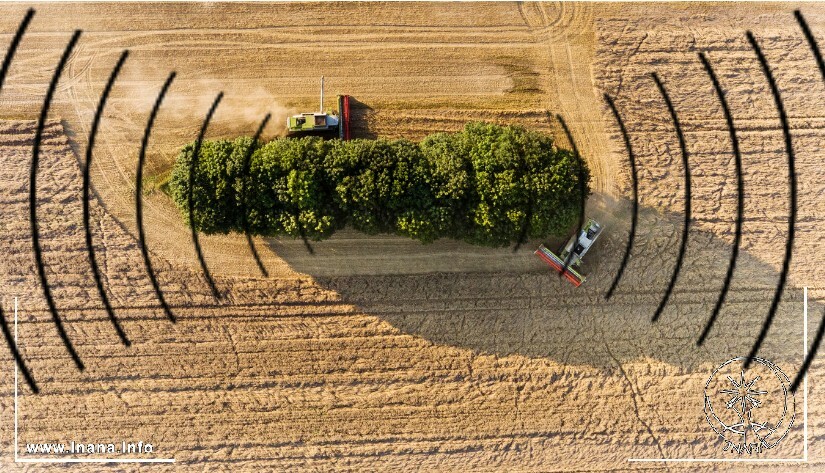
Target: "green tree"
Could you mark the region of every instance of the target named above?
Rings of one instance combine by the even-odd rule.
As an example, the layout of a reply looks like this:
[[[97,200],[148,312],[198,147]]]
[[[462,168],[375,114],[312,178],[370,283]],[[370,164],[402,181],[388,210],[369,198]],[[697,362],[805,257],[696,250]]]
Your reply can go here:
[[[251,233],[270,236],[283,235],[321,240],[347,225],[367,233],[394,233],[427,242],[446,237],[486,246],[505,246],[523,237],[538,238],[565,233],[577,220],[581,207],[581,188],[589,193],[589,172],[570,151],[557,149],[551,137],[516,126],[501,126],[484,123],[469,123],[460,133],[430,135],[418,144],[405,140],[380,140],[325,141],[319,138],[279,139],[260,145],[247,138],[203,142],[193,178],[194,222],[189,222],[188,196],[194,144],[186,145],[178,156],[170,182],[171,195],[187,222],[206,233],[223,233],[248,229]],[[244,169],[245,155],[255,145],[247,173]]]
[[[206,233],[226,233],[241,226],[235,208],[236,197],[233,184],[237,177],[242,165],[237,158],[234,143],[226,140],[203,141],[199,150],[198,165],[191,176],[194,180],[193,195],[193,217],[195,227]],[[194,142],[184,147],[178,157],[170,179],[170,191],[184,218],[190,225],[188,199],[190,172],[194,158]]]
[[[438,235],[462,240],[470,229],[468,217],[472,203],[478,199],[473,184],[474,176],[465,141],[462,134],[437,133],[427,137],[419,144],[425,161],[425,171],[428,175],[428,182],[434,202],[428,212],[429,221]]]
[[[281,139],[271,141],[254,151],[251,159],[248,186],[247,219],[251,233],[274,236],[281,234],[318,240],[328,237],[336,230],[336,209],[332,202],[323,164],[329,145],[317,136],[291,140]]]

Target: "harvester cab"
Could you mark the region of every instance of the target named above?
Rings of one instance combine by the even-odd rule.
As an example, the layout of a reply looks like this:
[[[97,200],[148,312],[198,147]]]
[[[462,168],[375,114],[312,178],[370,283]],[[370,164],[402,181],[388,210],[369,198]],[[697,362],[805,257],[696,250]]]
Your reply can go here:
[[[558,271],[559,271],[572,283],[577,287],[584,283],[586,279],[577,269],[580,267],[583,257],[592,246],[602,232],[603,227],[593,219],[589,219],[577,236],[573,234],[566,244],[557,255],[542,245],[534,253]]]
[[[294,115],[287,118],[287,131],[291,134],[337,132],[339,138],[343,140],[350,140],[350,118],[349,95],[338,95],[338,111],[324,111],[324,77],[321,77],[321,83],[320,108],[319,112],[310,112]]]

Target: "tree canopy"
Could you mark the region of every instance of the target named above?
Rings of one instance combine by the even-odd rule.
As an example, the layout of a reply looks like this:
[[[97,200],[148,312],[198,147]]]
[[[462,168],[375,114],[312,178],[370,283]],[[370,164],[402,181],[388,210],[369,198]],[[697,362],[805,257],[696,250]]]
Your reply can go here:
[[[178,155],[170,180],[169,191],[187,223],[203,233],[247,232],[265,236],[287,235],[321,241],[346,225],[368,234],[395,233],[429,243],[439,238],[450,238],[487,246],[505,246],[524,238],[541,238],[565,233],[576,220],[581,208],[582,187],[589,195],[589,171],[571,151],[557,148],[550,136],[516,126],[502,126],[485,123],[468,123],[461,132],[431,134],[418,144],[407,140],[365,139],[326,141],[318,137],[280,138],[264,143],[253,143],[251,138],[203,141],[192,176],[195,144],[186,145]],[[192,180],[192,218],[189,222],[190,176]]]

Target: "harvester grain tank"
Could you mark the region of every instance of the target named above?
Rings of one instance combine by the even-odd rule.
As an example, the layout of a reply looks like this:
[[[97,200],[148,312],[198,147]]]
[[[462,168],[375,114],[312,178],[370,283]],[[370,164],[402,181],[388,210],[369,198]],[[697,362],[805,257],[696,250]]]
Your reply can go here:
[[[292,134],[313,133],[336,132],[339,138],[345,140],[350,140],[350,97],[347,95],[338,95],[338,110],[334,112],[332,111],[324,111],[324,77],[321,78],[320,108],[318,112],[307,112],[291,116],[287,118],[287,131]]]
[[[563,271],[563,275],[572,283],[577,287],[586,281],[586,277],[577,270],[581,265],[583,257],[592,246],[602,232],[603,227],[594,220],[590,218],[585,226],[583,226],[581,231],[578,235],[573,234],[566,244],[557,255],[542,245],[534,253],[558,271]]]

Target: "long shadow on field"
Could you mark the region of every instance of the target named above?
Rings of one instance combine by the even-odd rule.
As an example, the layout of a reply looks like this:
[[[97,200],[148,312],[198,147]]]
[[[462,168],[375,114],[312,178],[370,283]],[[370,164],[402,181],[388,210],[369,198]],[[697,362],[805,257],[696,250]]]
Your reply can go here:
[[[298,251],[298,243],[277,243],[272,248],[296,270],[313,275],[319,284],[340,294],[345,302],[356,304],[364,312],[386,320],[402,331],[439,344],[468,348],[479,353],[547,358],[561,363],[611,369],[619,362],[647,359],[657,359],[685,370],[708,364],[716,365],[730,358],[748,354],[766,316],[779,275],[776,269],[741,250],[732,285],[722,312],[704,346],[695,345],[719,295],[731,250],[730,242],[692,227],[683,268],[670,301],[656,325],[650,322],[669,280],[678,251],[682,216],[664,216],[648,208],[640,211],[636,242],[623,278],[609,303],[603,298],[618,268],[628,234],[629,203],[593,195],[587,212],[606,225],[606,232],[587,256],[588,282],[576,289],[532,254],[536,241],[514,255],[511,249],[484,249],[456,242],[441,242],[428,246],[392,238],[350,234],[317,244],[312,258]],[[803,290],[788,287],[760,355],[780,364],[791,378],[801,363]],[[822,309],[811,303],[811,319],[818,320]],[[467,256],[476,251],[478,258]]]

